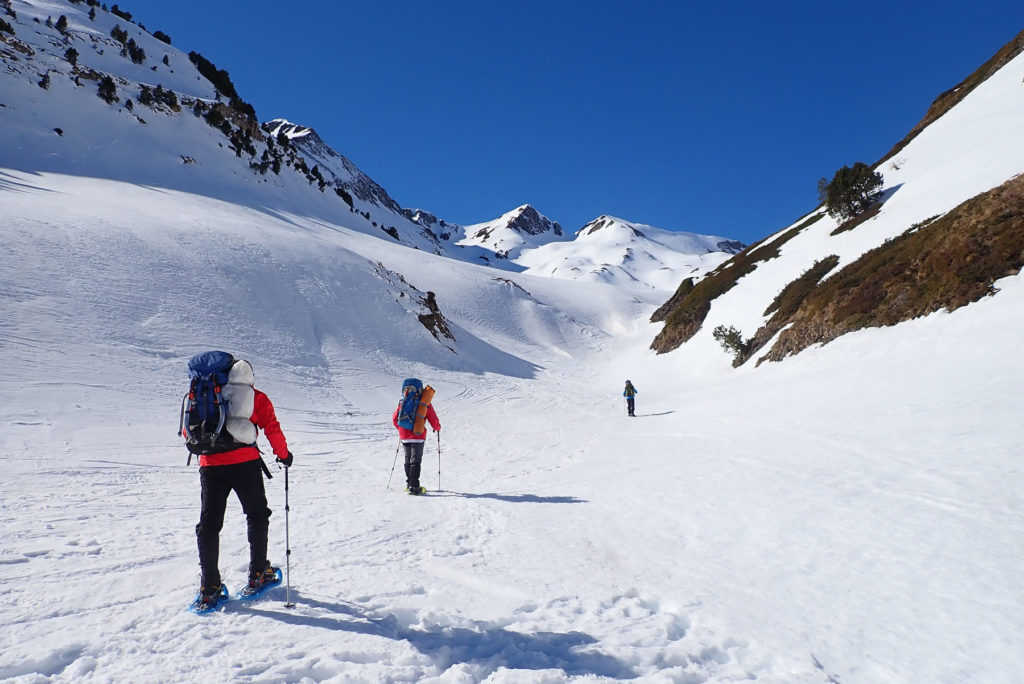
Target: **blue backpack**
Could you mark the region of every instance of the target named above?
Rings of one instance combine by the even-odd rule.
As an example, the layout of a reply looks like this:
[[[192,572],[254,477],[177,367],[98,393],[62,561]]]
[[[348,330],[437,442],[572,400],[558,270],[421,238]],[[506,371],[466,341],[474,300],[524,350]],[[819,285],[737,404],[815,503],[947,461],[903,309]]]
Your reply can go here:
[[[220,392],[228,381],[229,371],[236,361],[232,355],[222,351],[209,351],[192,356],[188,364],[190,383],[189,390],[183,399],[179,435],[185,438],[186,447],[190,453],[189,464],[192,454],[213,454],[237,448],[238,444],[224,427],[228,412],[227,398]]]
[[[399,408],[398,421],[398,425],[407,430],[412,431],[416,417],[416,412],[419,404],[423,386],[422,382],[418,379],[414,378],[409,378],[403,381],[402,391],[403,395],[402,403]]]

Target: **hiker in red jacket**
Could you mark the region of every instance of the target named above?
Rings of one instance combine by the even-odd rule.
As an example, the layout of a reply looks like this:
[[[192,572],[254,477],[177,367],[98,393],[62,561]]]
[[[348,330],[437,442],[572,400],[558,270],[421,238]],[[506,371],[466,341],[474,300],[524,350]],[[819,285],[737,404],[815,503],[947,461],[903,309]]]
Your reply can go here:
[[[423,425],[422,432],[416,433],[399,424],[400,415],[404,404],[409,400],[413,400],[415,404],[419,403],[418,399],[422,391],[422,383],[414,379],[408,379],[403,385],[403,398],[399,403],[393,414],[393,423],[399,433],[399,437],[405,452],[405,470],[407,481],[407,492],[412,495],[419,495],[427,491],[420,484],[419,480],[426,436],[426,423],[429,423],[435,432],[439,432],[441,426],[439,420],[432,404],[428,404]],[[413,406],[412,411],[415,412],[417,406]]]
[[[286,468],[291,466],[293,458],[269,397],[253,387],[253,368],[247,361],[239,360],[231,365],[228,382],[221,390],[228,401],[228,414],[224,425],[231,439],[228,444],[214,449],[215,453],[200,454],[201,512],[196,531],[202,578],[200,602],[217,603],[222,587],[219,569],[219,534],[222,528],[228,496],[234,490],[246,515],[248,538],[250,548],[249,589],[259,589],[264,584],[275,581],[278,568],[272,566],[267,558],[269,517],[273,511],[268,508],[263,481],[264,472],[269,473],[256,445],[258,429],[262,429],[272,448],[278,462]]]

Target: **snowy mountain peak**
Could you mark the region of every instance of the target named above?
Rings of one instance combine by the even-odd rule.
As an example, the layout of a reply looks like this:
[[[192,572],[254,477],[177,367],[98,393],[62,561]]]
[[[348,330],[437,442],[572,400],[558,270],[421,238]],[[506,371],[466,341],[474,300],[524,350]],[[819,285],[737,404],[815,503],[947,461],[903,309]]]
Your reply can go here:
[[[456,244],[464,246],[478,246],[493,250],[499,259],[515,259],[522,250],[562,239],[566,236],[559,223],[551,220],[539,212],[529,204],[524,204],[492,221],[464,227],[465,237]]]
[[[646,236],[633,225],[621,219],[606,215],[602,215],[588,223],[576,233],[577,238],[595,234],[602,231],[603,236],[615,231],[631,233],[633,237],[642,238]]]
[[[498,220],[504,221],[509,229],[524,235],[538,236],[549,232],[560,238],[563,234],[561,226],[539,213],[535,208],[528,204],[524,204],[505,215]]]
[[[720,237],[664,230],[643,224],[638,224],[608,215],[602,215],[576,232],[573,241],[554,242],[524,251],[515,262],[527,268],[527,273],[552,277],[611,283],[623,286],[640,285],[647,288],[674,290],[683,278],[699,275],[713,269],[732,255],[735,248],[742,249],[743,245]]]

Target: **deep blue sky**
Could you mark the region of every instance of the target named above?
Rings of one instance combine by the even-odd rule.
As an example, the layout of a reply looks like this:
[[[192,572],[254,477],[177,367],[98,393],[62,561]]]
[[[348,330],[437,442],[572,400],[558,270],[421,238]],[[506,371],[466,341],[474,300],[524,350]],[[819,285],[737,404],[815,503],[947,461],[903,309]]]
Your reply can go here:
[[[714,234],[753,242],[784,227],[815,206],[817,180],[847,163],[877,161],[922,118],[933,98],[961,81],[1024,28],[1024,2],[944,0],[924,2],[791,2],[577,1],[419,0],[346,2],[337,0],[219,2],[126,0],[120,5],[151,31],[164,30],[179,49],[197,51],[229,73],[243,99],[253,104],[261,121],[279,117],[316,128],[324,140],[379,182],[402,206],[424,208],[452,222],[468,224],[490,220],[525,202],[573,231],[603,213],[664,228]]]

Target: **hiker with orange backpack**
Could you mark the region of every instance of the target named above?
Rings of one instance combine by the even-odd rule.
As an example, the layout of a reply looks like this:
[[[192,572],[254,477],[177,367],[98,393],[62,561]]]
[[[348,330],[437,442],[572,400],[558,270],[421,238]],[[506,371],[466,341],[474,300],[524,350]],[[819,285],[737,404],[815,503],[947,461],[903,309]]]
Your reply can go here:
[[[426,435],[426,426],[428,422],[436,434],[440,431],[440,423],[434,408],[431,402],[435,391],[428,384],[425,388],[421,381],[415,378],[408,378],[402,384],[402,398],[393,414],[393,423],[399,433],[399,437],[405,452],[405,470],[407,481],[407,492],[412,495],[418,495],[426,492],[419,482]]]

